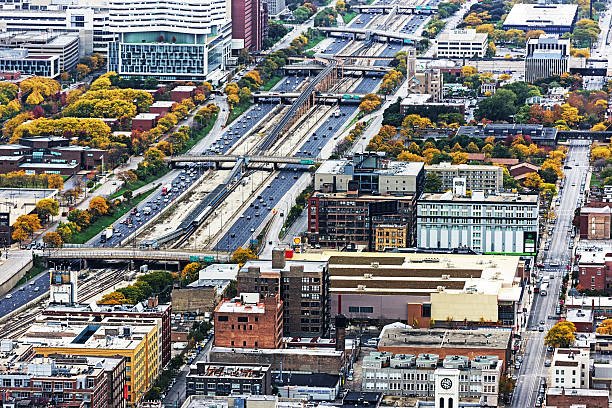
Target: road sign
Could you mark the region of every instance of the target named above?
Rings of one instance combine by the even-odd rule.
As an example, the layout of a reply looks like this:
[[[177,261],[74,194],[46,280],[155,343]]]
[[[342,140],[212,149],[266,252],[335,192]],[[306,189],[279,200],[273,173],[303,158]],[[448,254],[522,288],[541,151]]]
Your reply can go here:
[[[294,237],[293,240],[293,244],[296,245],[301,245],[301,237]]]

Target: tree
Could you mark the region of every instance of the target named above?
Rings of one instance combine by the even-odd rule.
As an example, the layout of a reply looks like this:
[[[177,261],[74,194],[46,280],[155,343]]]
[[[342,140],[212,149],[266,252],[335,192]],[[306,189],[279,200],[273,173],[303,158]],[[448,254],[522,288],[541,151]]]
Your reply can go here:
[[[541,186],[543,182],[543,181],[539,174],[535,172],[531,173],[529,173],[525,178],[523,182],[524,186],[531,189],[538,190]]]
[[[517,109],[515,104],[517,100],[517,97],[515,93],[509,90],[501,88],[495,94],[490,97],[484,99],[479,102],[475,115],[479,119],[485,118],[494,121],[506,121],[516,113]]]
[[[566,348],[573,344],[575,340],[575,335],[576,329],[575,325],[571,322],[567,321],[562,321],[557,323],[550,329],[546,335],[544,340],[546,345],[556,348]]]
[[[36,204],[35,209],[40,218],[48,221],[50,216],[57,216],[59,213],[59,203],[56,199],[50,198],[45,198],[40,200]]]
[[[63,189],[64,184],[64,180],[63,179],[60,175],[56,174],[50,174],[47,176],[47,180],[48,188],[56,189],[60,190]]]
[[[123,197],[126,201],[130,201],[132,199],[133,195],[133,194],[132,190],[127,190],[123,193]]]
[[[39,218],[37,214],[23,214],[25,215],[20,215],[12,226],[13,230],[12,235],[13,240],[21,242],[31,236],[34,232],[42,227]]]
[[[181,272],[181,279],[182,279],[188,282],[192,282],[198,279],[198,275],[199,271],[202,267],[200,263],[196,262],[191,262],[185,266]]]
[[[424,185],[424,191],[430,193],[442,192],[442,181],[438,175],[438,174],[431,172],[427,172],[426,175]]]
[[[129,303],[125,296],[121,293],[117,291],[116,291],[103,295],[102,299],[97,303],[99,304],[110,305],[118,305],[125,304]]]
[[[87,75],[91,72],[91,70],[87,65],[83,64],[77,64],[75,69],[78,77],[80,79],[84,78]],[[110,80],[107,79],[108,83],[108,86],[110,86]]]
[[[477,74],[478,72],[477,68],[473,66],[467,65],[466,65],[461,68],[461,75],[464,77],[472,76]]]
[[[89,204],[89,210],[95,214],[99,216],[100,215],[104,215],[108,213],[110,208],[109,204],[105,198],[100,196],[97,196],[92,198]]]
[[[472,141],[467,145],[466,150],[469,153],[479,153],[480,151],[480,150],[476,144]]]
[[[236,263],[243,265],[247,261],[253,259],[258,259],[257,255],[252,249],[239,247],[232,254],[231,258],[231,262]]]
[[[596,332],[599,334],[609,335],[612,334],[612,319],[606,319],[597,327]]]
[[[360,110],[365,113],[369,113],[377,109],[381,106],[382,100],[378,95],[374,94],[368,94],[363,97],[359,107]]]
[[[47,232],[43,237],[43,241],[47,247],[59,248],[63,246],[63,240],[61,236],[58,232]]]

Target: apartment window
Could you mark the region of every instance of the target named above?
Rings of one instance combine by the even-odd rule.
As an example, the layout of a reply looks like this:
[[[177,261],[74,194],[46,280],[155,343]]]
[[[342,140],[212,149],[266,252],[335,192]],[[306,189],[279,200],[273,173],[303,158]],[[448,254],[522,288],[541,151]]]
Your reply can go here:
[[[3,386],[6,387],[10,387],[11,385],[11,380],[9,379],[3,379]]]
[[[227,315],[222,315],[218,316],[218,321],[222,322],[226,322],[230,320],[229,319]]]
[[[238,317],[237,320],[240,323],[247,323],[248,321],[248,317]]]

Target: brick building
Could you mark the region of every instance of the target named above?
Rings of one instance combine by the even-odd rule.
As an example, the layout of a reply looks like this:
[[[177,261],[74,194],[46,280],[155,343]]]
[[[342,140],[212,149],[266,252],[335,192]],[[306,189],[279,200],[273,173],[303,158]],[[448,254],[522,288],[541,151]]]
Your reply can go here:
[[[391,327],[387,326],[381,334],[381,339],[378,344],[378,350],[395,354],[412,355],[417,356],[422,354],[437,355],[441,360],[449,356],[466,356],[469,360],[481,356],[494,356],[505,364],[510,359],[512,335],[511,331],[487,330],[488,329],[468,330],[422,329],[407,329],[399,327]],[[439,341],[443,338],[444,342]]]
[[[160,117],[160,115],[156,113],[141,113],[137,115],[132,119],[132,130],[146,131],[150,130],[156,126],[157,122]]]
[[[93,322],[104,319],[113,318],[112,322],[116,324],[139,324],[148,325],[152,319],[159,319],[161,328],[160,345],[161,343],[161,362],[164,366],[171,361],[171,320],[172,306],[168,304],[159,305],[156,298],[152,298],[135,305],[99,305],[93,306],[89,304],[63,305],[55,304],[51,304],[43,310],[42,315],[46,321],[56,317],[60,319],[67,318],[86,318]]]
[[[571,389],[548,387],[546,395],[546,407],[553,408],[573,408],[577,407],[584,408],[609,408],[609,390],[589,389]]]
[[[587,243],[585,242],[575,249],[575,261],[578,267],[578,284],[581,289],[585,289],[603,291],[609,291],[612,283],[612,274],[610,270],[612,266],[612,249],[607,245],[598,246],[593,243]]]
[[[318,261],[295,261],[286,259],[284,250],[274,249],[272,253],[272,260],[250,260],[240,270],[237,277],[237,288],[239,293],[253,292],[265,295],[274,295],[279,294],[283,303],[284,317],[284,334],[295,336],[320,336],[326,334],[329,328],[329,307],[327,294],[329,282],[327,263]]]
[[[182,86],[178,86],[170,91],[170,99],[175,102],[182,102],[182,100],[189,98],[194,96],[196,88],[195,86],[184,85]]]
[[[602,239],[608,239],[612,238],[611,232],[612,212],[612,208],[606,203],[602,206],[598,206],[594,203],[580,209],[579,227],[581,239],[591,239],[595,240]]]
[[[266,29],[267,20],[264,20],[265,11],[261,0],[231,0],[232,27],[232,49],[237,50],[246,49],[250,51],[257,51],[262,49],[263,36]]]
[[[233,394],[256,395],[268,395],[272,393],[270,365],[240,364],[210,363],[204,362],[199,362],[191,366],[186,378],[186,395],[206,395],[225,396]]]
[[[406,237],[401,247],[409,247],[414,246],[416,234],[416,196],[410,195],[401,197],[372,195],[359,195],[355,193],[325,193],[315,192],[308,201],[308,233],[310,242],[324,247],[341,249],[350,245],[363,245],[372,251],[377,248],[393,247],[398,245],[377,245],[377,231],[385,225],[393,225],[401,230],[401,235]]]
[[[281,347],[283,332],[283,302],[278,294],[271,296],[264,296],[261,300],[259,293],[244,293],[238,298],[221,302],[215,310],[215,335],[214,344],[218,347],[225,347],[274,349]]]
[[[164,116],[166,114],[170,112],[173,106],[176,102],[172,101],[156,101],[151,105],[149,109],[149,113],[154,113],[159,114],[160,118]]]

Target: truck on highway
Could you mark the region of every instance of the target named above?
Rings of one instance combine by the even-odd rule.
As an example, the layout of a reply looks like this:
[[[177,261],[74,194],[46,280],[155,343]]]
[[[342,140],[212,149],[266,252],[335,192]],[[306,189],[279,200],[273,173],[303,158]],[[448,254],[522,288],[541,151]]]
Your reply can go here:
[[[171,184],[167,184],[162,187],[161,195],[162,194],[164,196],[168,194],[171,190],[172,189],[172,185]]]
[[[103,231],[101,234],[100,239],[103,243],[109,240],[113,235],[113,228],[114,227],[110,226],[103,230]]]

